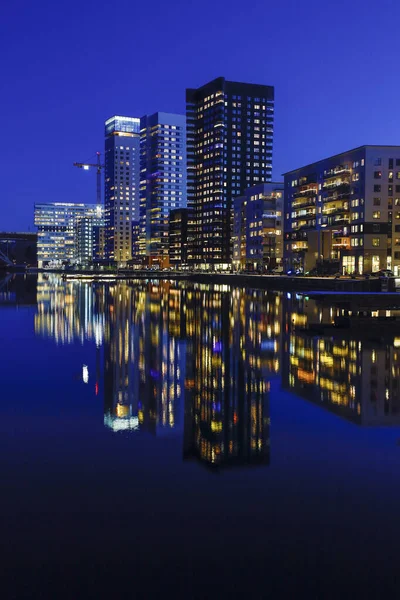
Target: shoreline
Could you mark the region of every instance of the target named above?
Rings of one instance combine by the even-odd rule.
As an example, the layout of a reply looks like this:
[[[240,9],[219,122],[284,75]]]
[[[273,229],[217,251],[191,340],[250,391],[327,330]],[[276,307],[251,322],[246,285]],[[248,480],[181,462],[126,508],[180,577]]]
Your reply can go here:
[[[396,294],[400,293],[400,278],[378,278],[372,277],[368,279],[362,278],[357,279],[348,278],[293,276],[233,273],[200,273],[173,271],[167,271],[122,270],[110,272],[80,269],[76,271],[67,271],[59,269],[30,269],[22,272],[28,274],[46,273],[50,274],[55,273],[63,276],[64,280],[73,279],[89,279],[93,281],[112,280],[164,280],[187,281],[197,283],[237,286],[243,286],[258,289],[267,289],[279,291],[307,292],[320,291],[350,293],[361,292],[385,295],[387,293]],[[396,291],[396,282],[399,286]]]

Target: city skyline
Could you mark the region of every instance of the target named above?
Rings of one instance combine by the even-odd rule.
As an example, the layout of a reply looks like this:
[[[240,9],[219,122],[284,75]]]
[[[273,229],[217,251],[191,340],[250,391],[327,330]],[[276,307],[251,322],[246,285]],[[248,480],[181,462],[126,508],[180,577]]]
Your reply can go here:
[[[258,2],[245,14],[230,15],[230,27],[221,34],[218,54],[213,53],[207,42],[207,9],[200,17],[196,14],[196,31],[186,25],[191,22],[193,7],[186,7],[181,16],[176,3],[171,4],[167,14],[161,6],[155,20],[154,30],[164,48],[165,57],[174,65],[174,71],[154,79],[149,68],[158,50],[153,47],[142,61],[130,63],[130,37],[126,36],[130,14],[137,22],[146,17],[142,9],[123,4],[121,8],[126,17],[120,36],[106,52],[103,42],[108,24],[104,8],[94,12],[81,6],[71,4],[62,26],[56,21],[54,8],[44,3],[34,11],[24,1],[18,10],[10,6],[5,9],[1,33],[1,49],[10,58],[4,66],[4,78],[12,79],[18,72],[18,81],[2,99],[6,116],[4,134],[9,143],[0,158],[6,174],[2,230],[27,230],[30,226],[33,202],[52,202],[54,189],[59,189],[59,201],[90,202],[95,200],[95,183],[91,176],[83,177],[72,169],[72,162],[86,159],[102,147],[101,123],[111,114],[151,114],[157,110],[183,114],[185,87],[195,87],[222,75],[229,79],[275,85],[277,105],[273,180],[278,179],[283,172],[350,148],[369,143],[395,144],[400,132],[400,127],[394,122],[396,93],[395,40],[384,35],[383,20],[387,13],[395,20],[400,8],[390,3],[390,11],[365,11],[365,4],[358,1],[346,7],[346,19],[333,19],[312,0],[285,12],[284,6],[266,6]],[[32,158],[23,170],[26,176],[15,189],[14,183],[20,176],[20,136],[30,130],[36,120],[45,123],[57,123],[57,143],[54,145],[54,127],[42,127],[39,135],[24,139],[24,151]],[[242,35],[243,31],[250,31],[256,19],[261,32],[271,22],[275,26],[268,28],[270,44],[266,49],[262,36]],[[318,85],[311,91],[305,72],[311,64],[318,72]],[[176,20],[179,24],[181,33],[179,44],[171,44],[168,30]],[[326,29],[334,39],[347,38],[346,49],[325,44]],[[104,69],[112,67],[117,84],[113,89],[104,76]],[[313,32],[312,40],[300,40],[296,34],[305,27]],[[225,7],[213,7],[215,20],[225,19]],[[22,40],[33,47],[30,61],[25,60]],[[46,23],[40,41],[35,34],[35,23]],[[371,51],[366,54],[363,39],[370,39]],[[134,44],[144,43],[146,27]],[[348,23],[357,21],[358,27],[350,33]],[[352,64],[354,69],[339,69],[339,64]],[[132,71],[128,81],[125,75],[128,64]],[[335,89],[348,89],[346,94],[333,93]],[[189,54],[183,51],[189,44],[193,50]],[[61,56],[63,60],[62,78],[59,67]],[[18,215],[14,207],[17,199],[19,207]],[[318,57],[315,63],[314,54],[318,46]],[[283,43],[291,37],[297,42]],[[76,131],[86,132],[77,138]],[[41,183],[46,174],[47,186]],[[52,86],[45,85],[51,77]]]

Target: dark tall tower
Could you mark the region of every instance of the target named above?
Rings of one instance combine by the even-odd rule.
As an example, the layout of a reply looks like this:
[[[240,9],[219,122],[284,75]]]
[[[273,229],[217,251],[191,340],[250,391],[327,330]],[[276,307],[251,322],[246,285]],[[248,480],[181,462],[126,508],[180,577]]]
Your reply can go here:
[[[188,206],[191,212],[189,227],[189,263],[208,265],[215,268],[231,265],[232,199],[241,194],[248,188],[263,182],[271,181],[272,171],[273,124],[274,110],[274,87],[268,86],[227,81],[223,78],[218,78],[197,89],[186,89],[187,124],[188,198]]]

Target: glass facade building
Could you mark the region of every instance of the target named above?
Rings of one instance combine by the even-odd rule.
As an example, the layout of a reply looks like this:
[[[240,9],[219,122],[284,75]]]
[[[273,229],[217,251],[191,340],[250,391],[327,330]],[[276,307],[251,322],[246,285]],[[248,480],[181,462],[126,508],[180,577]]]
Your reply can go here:
[[[140,119],[131,117],[113,116],[105,122],[105,253],[107,259],[123,263],[132,258],[132,222],[138,219],[139,209],[139,163],[140,141]]]
[[[208,268],[223,268],[230,267],[232,256],[232,206],[233,198],[242,194],[248,188],[263,182],[271,181],[272,164],[274,108],[274,88],[269,86],[226,81],[223,77],[219,78],[199,88],[186,90],[188,173],[188,206],[190,210],[189,235],[189,262]]]
[[[145,264],[163,267],[169,265],[168,237],[169,214],[172,209],[186,207],[187,202],[186,193],[186,121],[184,116],[159,112],[150,116],[146,116],[141,119],[140,160],[140,227],[139,250]]]
[[[80,219],[87,218],[101,220],[103,213],[103,206],[94,204],[62,203],[36,203],[34,209],[34,223],[38,230],[37,247],[37,254],[38,266],[41,267],[52,261],[76,261],[76,225]]]

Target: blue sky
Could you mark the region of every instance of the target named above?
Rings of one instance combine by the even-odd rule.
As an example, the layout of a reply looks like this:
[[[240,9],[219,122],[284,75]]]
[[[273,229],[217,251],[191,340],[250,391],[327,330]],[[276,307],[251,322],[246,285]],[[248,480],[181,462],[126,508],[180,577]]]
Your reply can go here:
[[[33,205],[35,201],[95,201],[95,173],[86,173],[72,167],[74,161],[86,160],[103,147],[103,123],[112,113],[139,116],[157,111],[185,113],[185,87],[197,87],[216,77],[274,85],[276,97],[274,159],[274,180],[286,170],[362,144],[400,144],[398,55],[398,39],[394,25],[400,19],[400,3],[387,0],[372,3],[368,0],[321,2],[314,0],[282,1],[256,0],[247,3],[223,0],[182,1],[137,3],[127,0],[111,3],[41,0],[37,2],[3,0],[0,9],[0,44],[1,68],[0,101],[2,124],[0,152],[1,194],[0,230],[26,230],[33,227]]]

